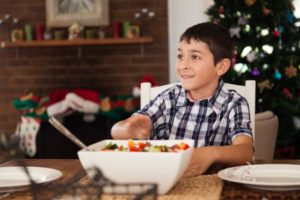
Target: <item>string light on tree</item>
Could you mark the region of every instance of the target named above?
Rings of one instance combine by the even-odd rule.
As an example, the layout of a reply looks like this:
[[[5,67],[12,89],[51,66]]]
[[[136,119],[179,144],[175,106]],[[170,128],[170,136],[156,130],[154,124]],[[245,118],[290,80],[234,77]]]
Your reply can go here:
[[[251,46],[247,46],[242,50],[241,57],[244,58],[245,57],[252,51],[252,47]]]
[[[270,55],[271,54],[273,53],[274,47],[270,45],[266,45],[268,44],[262,46],[263,51]]]
[[[265,56],[266,55],[262,52],[259,53],[260,58],[264,58]]]
[[[261,29],[261,34],[262,36],[266,36],[269,35],[269,30],[267,29]]]
[[[266,70],[270,67],[269,66],[266,62],[265,64],[263,64],[262,68],[264,69],[262,70]]]
[[[248,66],[246,64],[240,63],[238,63],[234,65],[234,69],[237,73],[241,74],[246,72],[247,70],[248,72]]]
[[[246,24],[248,25],[245,25],[244,30],[246,32],[250,32],[251,28],[250,25]]]

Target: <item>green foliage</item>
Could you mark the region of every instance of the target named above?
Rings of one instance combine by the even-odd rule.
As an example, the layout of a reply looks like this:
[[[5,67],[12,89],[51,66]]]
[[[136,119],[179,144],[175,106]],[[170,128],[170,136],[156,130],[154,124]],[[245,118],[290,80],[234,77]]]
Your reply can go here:
[[[212,21],[223,25],[229,29],[234,42],[233,59],[233,67],[224,78],[226,82],[241,83],[248,79],[256,80],[257,86],[256,112],[259,112],[267,110],[271,110],[278,115],[280,124],[277,145],[277,150],[286,146],[292,146],[296,148],[296,154],[288,156],[300,158],[300,147],[296,147],[300,142],[300,77],[299,73],[300,65],[300,39],[299,28],[300,20],[294,16],[293,0],[214,0],[215,4],[208,9],[207,13]],[[249,48],[248,52],[245,52],[245,47]],[[299,118],[298,123],[294,120]]]

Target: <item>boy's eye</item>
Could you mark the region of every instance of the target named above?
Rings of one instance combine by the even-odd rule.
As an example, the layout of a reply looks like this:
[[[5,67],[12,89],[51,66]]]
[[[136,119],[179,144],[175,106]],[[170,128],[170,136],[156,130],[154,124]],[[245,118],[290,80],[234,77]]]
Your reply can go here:
[[[192,55],[192,59],[195,60],[200,60],[201,59],[200,56],[196,55]]]
[[[177,57],[177,59],[182,59],[184,57],[180,54],[178,54]]]

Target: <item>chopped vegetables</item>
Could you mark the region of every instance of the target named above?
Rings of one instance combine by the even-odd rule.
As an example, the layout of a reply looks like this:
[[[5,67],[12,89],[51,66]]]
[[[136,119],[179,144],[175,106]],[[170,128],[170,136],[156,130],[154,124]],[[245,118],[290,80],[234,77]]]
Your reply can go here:
[[[189,147],[189,145],[183,142],[174,145],[169,147],[170,146],[164,145],[153,145],[149,142],[144,142],[138,141],[136,142],[132,140],[129,140],[127,146],[128,147],[125,147],[121,145],[119,146],[115,143],[111,142],[106,145],[102,150],[103,151],[110,151],[129,152],[176,152],[184,150],[187,150]]]

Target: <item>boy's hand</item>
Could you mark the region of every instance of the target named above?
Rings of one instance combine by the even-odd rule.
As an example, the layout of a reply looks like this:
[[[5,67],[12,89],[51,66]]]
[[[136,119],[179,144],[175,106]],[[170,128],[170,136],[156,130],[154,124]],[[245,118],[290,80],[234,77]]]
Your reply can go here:
[[[227,166],[232,166],[243,165],[248,162],[252,161],[253,155],[253,149],[252,138],[245,135],[241,135],[234,138],[232,145],[222,146],[209,146],[197,148],[194,149],[192,157],[188,167],[184,175],[186,177],[194,176],[202,174],[207,171],[207,170],[212,164],[217,163]]]
[[[211,148],[209,147],[203,147],[199,148],[195,148],[193,151],[192,157],[188,167],[185,172],[183,176],[186,177],[190,177],[202,174],[207,171],[207,170],[215,160],[213,156],[212,151],[208,150]]]
[[[150,135],[152,128],[152,123],[149,117],[145,115],[134,115],[125,120],[117,122],[112,128],[111,133],[112,137],[115,139],[147,139]]]

